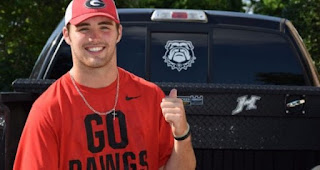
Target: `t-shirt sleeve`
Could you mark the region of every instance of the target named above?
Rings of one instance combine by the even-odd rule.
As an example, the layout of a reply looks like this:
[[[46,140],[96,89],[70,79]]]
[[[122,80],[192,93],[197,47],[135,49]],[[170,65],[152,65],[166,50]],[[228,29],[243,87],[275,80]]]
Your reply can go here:
[[[160,125],[159,130],[160,128],[159,143],[159,155],[159,168],[166,164],[166,163],[170,157],[172,152],[174,141],[171,128],[169,124],[169,123],[166,122],[163,116],[160,106],[160,104],[162,100],[165,96],[163,92],[159,89],[160,90],[159,95],[159,109],[160,121]]]
[[[23,169],[23,170],[44,169],[58,169],[58,144],[55,131],[52,127],[52,120],[48,113],[50,111],[44,111],[37,107],[33,106],[29,114],[24,128],[20,139],[18,148],[14,164],[14,170],[18,170]]]

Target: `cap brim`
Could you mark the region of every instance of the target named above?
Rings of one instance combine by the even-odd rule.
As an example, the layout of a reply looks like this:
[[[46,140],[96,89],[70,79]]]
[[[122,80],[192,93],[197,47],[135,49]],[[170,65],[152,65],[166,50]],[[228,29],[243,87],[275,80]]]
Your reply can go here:
[[[119,20],[110,15],[105,13],[98,12],[96,13],[90,13],[79,16],[70,20],[70,23],[73,25],[77,25],[85,20],[86,20],[92,17],[99,16],[104,16],[110,19],[119,24],[120,23]]]

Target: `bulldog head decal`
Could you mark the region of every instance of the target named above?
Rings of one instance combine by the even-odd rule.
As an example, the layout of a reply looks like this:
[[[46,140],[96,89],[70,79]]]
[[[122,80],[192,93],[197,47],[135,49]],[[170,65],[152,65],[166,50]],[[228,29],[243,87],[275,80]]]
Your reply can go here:
[[[165,55],[163,57],[165,63],[167,63],[167,67],[171,67],[172,70],[176,69],[180,72],[182,69],[186,70],[194,63],[196,58],[193,51],[194,47],[191,41],[179,40],[172,40],[168,41],[165,47],[166,51]]]

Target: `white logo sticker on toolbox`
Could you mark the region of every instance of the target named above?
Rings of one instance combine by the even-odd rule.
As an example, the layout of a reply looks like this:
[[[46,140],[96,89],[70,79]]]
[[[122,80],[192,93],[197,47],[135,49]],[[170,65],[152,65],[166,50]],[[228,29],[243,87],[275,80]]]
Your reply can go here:
[[[183,103],[185,106],[198,105],[202,105],[204,104],[203,99],[203,95],[192,95],[190,96],[178,96],[178,98],[182,99]]]
[[[247,95],[239,97],[238,97],[237,101],[238,103],[237,107],[232,111],[232,115],[235,115],[243,111],[244,107],[246,107],[246,110],[250,110],[257,109],[256,102],[256,101],[261,99],[261,97],[259,96],[252,95],[250,99],[249,100]]]
[[[194,47],[191,41],[179,40],[169,40],[166,45],[165,47],[166,51],[165,55],[163,56],[164,62],[168,65],[166,66],[171,67],[172,70],[176,69],[177,70],[180,72],[182,69],[187,70],[189,66],[190,68],[194,62],[196,58],[193,51]]]

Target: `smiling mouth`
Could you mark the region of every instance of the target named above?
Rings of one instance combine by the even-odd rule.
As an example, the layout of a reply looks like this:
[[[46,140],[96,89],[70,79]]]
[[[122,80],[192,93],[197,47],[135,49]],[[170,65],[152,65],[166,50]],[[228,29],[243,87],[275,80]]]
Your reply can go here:
[[[103,50],[105,48],[103,47],[91,47],[89,48],[85,48],[89,51],[92,52],[98,52]]]

